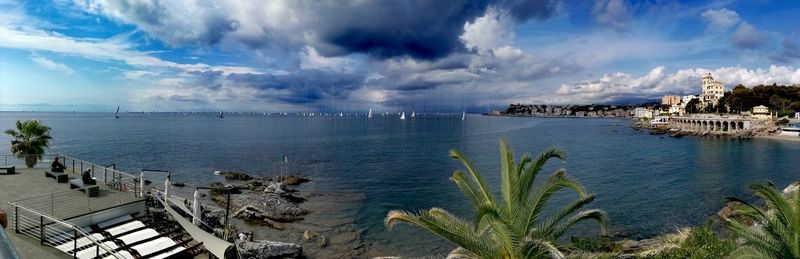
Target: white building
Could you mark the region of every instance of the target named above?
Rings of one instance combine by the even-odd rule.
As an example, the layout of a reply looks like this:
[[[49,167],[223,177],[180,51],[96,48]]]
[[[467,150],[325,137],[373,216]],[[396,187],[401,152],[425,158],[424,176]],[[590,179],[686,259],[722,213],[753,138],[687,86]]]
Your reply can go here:
[[[753,107],[752,117],[756,119],[763,120],[767,120],[772,118],[772,117],[770,113],[769,108],[763,105],[758,105],[760,106]]]
[[[714,80],[710,73],[707,73],[702,79],[702,92],[700,101],[703,107],[706,107],[710,105],[716,105],[718,100],[724,96],[725,87],[723,83],[719,81]]]
[[[679,105],[671,105],[669,109],[669,113],[673,115],[676,115],[681,113],[681,106]]]
[[[634,110],[633,118],[646,118],[648,119],[653,118],[653,110],[649,108],[643,107],[636,107]]]

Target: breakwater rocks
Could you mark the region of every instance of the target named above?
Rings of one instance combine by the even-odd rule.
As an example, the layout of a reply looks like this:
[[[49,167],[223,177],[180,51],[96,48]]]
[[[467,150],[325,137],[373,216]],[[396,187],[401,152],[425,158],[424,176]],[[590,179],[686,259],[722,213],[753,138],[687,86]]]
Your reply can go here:
[[[238,230],[252,232],[255,240],[273,240],[249,245],[254,254],[271,255],[266,257],[256,256],[252,258],[294,258],[299,256],[305,258],[358,258],[378,255],[372,245],[362,241],[362,232],[355,224],[356,215],[364,198],[363,194],[323,192],[316,191],[303,184],[314,180],[305,177],[290,175],[271,177],[260,177],[237,172],[220,172],[219,175],[224,176],[226,181],[211,183],[218,190],[210,192],[209,198],[223,209],[227,204],[227,192],[231,192],[231,217]],[[291,252],[294,245],[302,249],[296,254]],[[276,251],[287,251],[278,256],[271,256]]]

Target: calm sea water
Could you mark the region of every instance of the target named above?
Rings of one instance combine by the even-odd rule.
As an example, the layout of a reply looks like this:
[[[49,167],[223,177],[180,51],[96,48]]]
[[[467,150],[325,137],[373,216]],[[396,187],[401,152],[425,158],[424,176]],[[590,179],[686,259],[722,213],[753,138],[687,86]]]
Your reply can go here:
[[[10,129],[18,119],[38,119],[51,126],[53,139],[51,150],[102,164],[116,163],[121,170],[137,173],[143,168],[169,170],[177,181],[200,184],[213,180],[212,170],[231,170],[267,176],[280,174],[280,155],[284,154],[289,158],[288,172],[313,177],[314,181],[303,188],[312,190],[358,192],[366,196],[355,218],[365,240],[397,254],[418,255],[447,252],[451,247],[424,232],[402,225],[389,232],[382,224],[386,212],[393,209],[418,210],[433,207],[441,207],[470,218],[470,208],[462,194],[448,178],[460,165],[448,157],[448,149],[459,149],[473,161],[493,185],[497,187],[499,164],[498,140],[506,136],[517,153],[528,152],[535,153],[549,146],[560,146],[568,155],[566,163],[552,161],[541,180],[557,167],[563,167],[589,191],[598,195],[590,207],[603,209],[609,214],[611,231],[636,238],[647,237],[682,226],[699,224],[722,207],[725,196],[749,196],[745,185],[769,180],[782,187],[800,178],[800,144],[768,140],[741,140],[685,137],[679,139],[654,136],[627,128],[632,122],[622,119],[548,119],[491,117],[472,115],[463,121],[458,117],[423,117],[401,121],[396,116],[367,119],[363,117],[285,117],[229,114],[223,120],[207,115],[157,114],[123,114],[118,120],[108,113],[0,113],[0,129]],[[588,223],[580,226],[575,234],[591,234],[596,228]],[[3,134],[0,139],[0,153],[8,153],[9,138]],[[566,202],[575,196],[566,192],[554,198],[554,204]]]

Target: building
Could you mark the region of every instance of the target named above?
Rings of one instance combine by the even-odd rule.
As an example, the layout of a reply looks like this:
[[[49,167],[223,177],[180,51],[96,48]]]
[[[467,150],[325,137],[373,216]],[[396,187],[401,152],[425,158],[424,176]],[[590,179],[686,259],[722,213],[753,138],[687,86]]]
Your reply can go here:
[[[723,83],[719,81],[713,79],[711,73],[707,73],[702,79],[702,92],[700,100],[702,107],[706,107],[717,104],[718,100],[724,96],[725,87]]]
[[[762,120],[766,120],[771,119],[771,115],[769,111],[769,108],[763,105],[758,105],[760,106],[753,107],[752,117],[756,119]]]
[[[673,115],[676,115],[681,113],[681,106],[677,104],[673,104],[675,105],[671,105],[669,109],[669,113]]]
[[[676,105],[680,103],[681,101],[681,97],[676,95],[666,95],[662,97],[661,105]]]
[[[644,118],[648,119],[653,118],[653,110],[649,108],[643,107],[636,107],[634,110],[633,118]]]
[[[795,119],[800,119],[800,112],[796,112],[794,116]]]

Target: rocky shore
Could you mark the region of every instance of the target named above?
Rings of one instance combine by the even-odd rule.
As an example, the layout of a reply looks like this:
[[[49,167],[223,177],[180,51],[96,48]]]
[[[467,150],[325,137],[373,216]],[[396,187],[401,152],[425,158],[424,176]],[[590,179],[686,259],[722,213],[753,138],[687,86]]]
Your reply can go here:
[[[250,241],[239,243],[245,254],[243,258],[344,258],[363,257],[374,252],[370,252],[370,245],[364,243],[361,238],[361,232],[354,223],[358,206],[363,198],[362,194],[320,192],[303,188],[303,184],[313,180],[304,177],[289,175],[274,177],[258,177],[239,172],[219,172],[224,180],[209,184],[216,190],[210,191],[203,202],[205,217],[215,219],[217,225],[221,226],[228,197],[230,191],[230,212],[232,223],[239,233],[251,233]],[[217,206],[210,206],[208,202],[213,202]],[[222,228],[214,230],[219,232]]]

